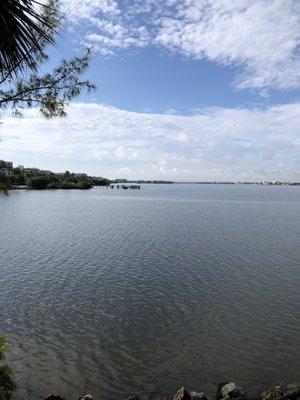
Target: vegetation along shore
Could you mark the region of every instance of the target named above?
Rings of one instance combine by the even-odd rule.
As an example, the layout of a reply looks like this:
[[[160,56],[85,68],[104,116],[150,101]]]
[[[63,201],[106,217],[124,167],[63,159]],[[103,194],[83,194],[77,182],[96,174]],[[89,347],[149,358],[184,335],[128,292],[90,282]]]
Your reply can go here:
[[[108,179],[100,177],[93,177],[83,173],[72,173],[68,171],[59,173],[55,173],[49,170],[43,170],[36,168],[26,168],[21,165],[14,167],[12,162],[4,161],[0,160],[0,183],[7,189],[89,189],[95,186],[107,186],[110,182]]]
[[[56,173],[49,170],[41,170],[43,169],[24,167],[23,165],[13,166],[13,162],[0,160],[0,192],[4,190],[23,189],[89,189],[95,186],[107,186],[119,188],[119,184],[124,184],[129,183],[138,185],[143,184],[173,184],[177,183],[188,184],[219,184],[234,185],[241,184],[245,185],[300,186],[300,182],[267,181],[255,182],[217,181],[176,182],[165,180],[127,180],[127,178],[110,180],[102,177],[90,176],[84,173],[74,173],[68,171]],[[123,188],[129,188],[125,185],[122,185]],[[130,186],[132,188],[136,185]]]

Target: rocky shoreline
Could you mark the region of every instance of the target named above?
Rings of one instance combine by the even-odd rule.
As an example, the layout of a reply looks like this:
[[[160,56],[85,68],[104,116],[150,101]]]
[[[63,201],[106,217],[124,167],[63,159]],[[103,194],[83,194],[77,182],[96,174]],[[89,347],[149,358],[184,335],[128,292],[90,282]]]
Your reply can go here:
[[[262,392],[259,396],[253,397],[247,397],[247,396],[240,386],[233,382],[223,382],[218,385],[216,392],[214,396],[207,395],[206,393],[194,391],[189,392],[186,388],[182,387],[173,395],[165,397],[161,400],[300,400],[300,384],[287,384],[279,386],[274,386]],[[58,395],[50,394],[43,399],[46,400],[65,400],[64,398]],[[78,400],[97,400],[92,395],[87,394]],[[140,400],[139,397],[133,397],[127,400]]]

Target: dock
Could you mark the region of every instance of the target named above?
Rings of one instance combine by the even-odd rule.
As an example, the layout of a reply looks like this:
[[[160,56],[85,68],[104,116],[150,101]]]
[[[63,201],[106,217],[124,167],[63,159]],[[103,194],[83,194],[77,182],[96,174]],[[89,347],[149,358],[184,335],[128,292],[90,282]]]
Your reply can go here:
[[[112,189],[121,189],[126,190],[128,189],[139,190],[141,189],[141,185],[127,185],[121,184],[123,185],[116,184],[113,184],[109,185],[109,188]]]

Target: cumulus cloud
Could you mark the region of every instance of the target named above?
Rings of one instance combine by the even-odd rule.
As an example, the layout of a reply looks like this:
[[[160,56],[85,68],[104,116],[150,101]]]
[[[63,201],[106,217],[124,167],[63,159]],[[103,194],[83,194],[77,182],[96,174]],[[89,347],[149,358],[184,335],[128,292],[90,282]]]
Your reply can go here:
[[[85,37],[86,42],[94,45],[97,50],[108,55],[117,50],[133,47],[142,47],[153,44],[195,59],[204,59],[227,66],[239,67],[234,85],[240,89],[258,89],[263,95],[270,89],[292,89],[300,87],[300,57],[299,53],[300,37],[300,2],[296,0],[179,0],[136,0],[126,6],[114,0],[84,0],[79,3],[74,0],[66,0],[63,7],[71,23],[86,21],[89,27]]]
[[[250,1],[246,0],[210,0],[206,1],[188,0],[180,4],[174,17],[161,18],[159,22],[159,28],[156,41],[167,47],[178,50],[189,56],[199,59],[204,58],[227,65],[243,65],[243,71],[236,80],[236,86],[240,88],[258,88],[262,89],[273,87],[282,89],[299,87],[300,81],[300,58],[297,50],[300,40],[300,3],[295,1],[277,0],[273,1],[263,0]]]
[[[61,10],[70,21],[74,22],[78,22],[83,19],[87,19],[92,18],[100,13],[111,17],[120,14],[120,12],[117,1],[113,0],[80,0],[82,1],[74,0],[62,0],[60,4],[61,4]]]
[[[188,116],[131,112],[95,103],[76,103],[69,106],[67,118],[47,121],[41,118],[37,110],[26,110],[23,118],[14,117],[8,114],[3,116],[0,134],[0,159],[6,159],[30,166],[36,166],[44,169],[81,171],[96,175],[103,175],[113,178],[123,173],[129,178],[192,180],[221,179],[281,179],[300,180],[300,134],[300,103],[270,107],[266,109],[234,108],[207,108]]]

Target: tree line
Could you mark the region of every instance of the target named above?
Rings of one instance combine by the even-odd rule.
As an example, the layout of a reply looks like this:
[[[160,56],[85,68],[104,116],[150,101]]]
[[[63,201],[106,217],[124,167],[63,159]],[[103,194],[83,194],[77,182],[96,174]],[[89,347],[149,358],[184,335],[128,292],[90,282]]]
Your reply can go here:
[[[56,173],[47,171],[27,169],[16,167],[18,168],[12,168],[10,175],[3,175],[0,180],[5,181],[6,188],[9,189],[27,187],[30,189],[89,189],[95,186],[107,186],[110,182],[108,179],[100,177],[92,177],[85,174],[78,174],[67,171],[63,173]],[[0,177],[1,175],[1,168],[0,170]]]

